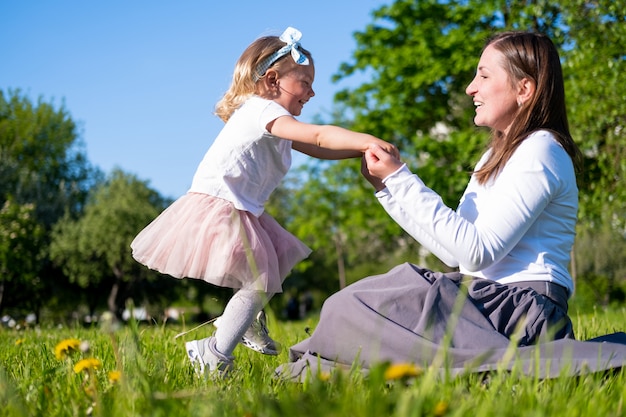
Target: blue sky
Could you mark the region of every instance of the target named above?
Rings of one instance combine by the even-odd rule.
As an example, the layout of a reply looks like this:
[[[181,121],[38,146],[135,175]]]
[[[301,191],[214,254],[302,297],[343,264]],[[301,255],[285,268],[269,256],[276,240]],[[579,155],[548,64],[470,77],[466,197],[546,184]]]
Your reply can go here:
[[[312,52],[316,65],[315,96],[305,107],[300,120],[309,122],[318,114],[325,115],[331,110],[332,95],[346,84],[333,84],[330,79],[342,62],[350,61],[356,45],[352,34],[372,22],[371,12],[390,2],[379,0],[319,0],[304,2],[286,2],[190,0],[180,1],[148,0],[99,2],[84,0],[0,0],[0,89],[6,93],[10,89],[19,89],[33,101],[41,98],[59,108],[62,104],[79,127],[89,160],[106,173],[117,167],[136,175],[165,196],[175,198],[186,192],[196,167],[222,126],[222,122],[212,114],[214,105],[229,85],[235,61],[250,42],[262,35],[278,35],[289,25],[303,32],[302,45]]]

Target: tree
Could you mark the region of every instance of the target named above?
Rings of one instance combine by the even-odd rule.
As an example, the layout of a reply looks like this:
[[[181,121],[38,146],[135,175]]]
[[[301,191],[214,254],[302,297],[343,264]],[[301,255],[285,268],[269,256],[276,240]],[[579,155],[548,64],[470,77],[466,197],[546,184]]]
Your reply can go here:
[[[465,89],[474,76],[477,63],[484,43],[494,32],[509,29],[535,30],[550,34],[558,43],[563,37],[559,25],[562,20],[560,6],[545,2],[514,2],[494,0],[482,1],[400,0],[373,12],[374,20],[364,31],[353,34],[358,44],[352,62],[342,64],[334,79],[341,80],[360,72],[368,74],[370,79],[355,88],[345,88],[334,97],[339,106],[349,108],[353,118],[349,125],[355,129],[368,132],[392,141],[400,147],[406,160],[444,199],[450,205],[455,205],[473,167],[486,145],[487,130],[475,130],[472,122],[474,107],[471,99],[465,93]]]
[[[52,259],[72,281],[89,291],[93,291],[106,285],[110,288],[107,302],[108,309],[119,316],[123,310],[127,299],[134,295],[138,297],[146,297],[146,284],[154,280],[157,274],[148,270],[133,259],[130,250],[130,243],[137,233],[163,210],[166,203],[158,193],[136,178],[119,170],[114,170],[106,181],[94,188],[91,192],[82,216],[75,220],[68,215],[56,224],[53,231],[53,239],[50,250]],[[151,294],[154,298],[167,296],[167,293]]]
[[[18,294],[29,294],[32,290],[24,291],[24,289],[33,286],[38,287],[41,280],[42,262],[44,255],[43,251],[44,229],[38,222],[34,215],[35,208],[33,204],[19,205],[10,198],[5,201],[3,206],[0,210],[0,315],[5,305],[5,294],[12,295],[13,301],[18,301]]]
[[[33,234],[27,238],[18,233],[19,238],[31,240],[13,241],[9,245],[16,245],[22,253],[9,253],[4,268],[5,291],[9,290],[11,307],[7,303],[10,299],[4,298],[4,306],[38,312],[55,290],[64,286],[64,280],[51,265],[48,258],[49,231],[54,223],[66,212],[75,215],[80,212],[89,188],[100,173],[91,167],[86,158],[76,125],[62,105],[59,109],[41,99],[34,104],[17,90],[6,93],[0,90],[0,200],[0,204],[5,206],[4,220],[11,216],[16,221],[26,215]],[[13,233],[8,225],[4,223],[2,232]],[[8,262],[8,258],[23,261]]]
[[[99,177],[98,171],[92,168],[88,162],[78,132],[77,126],[63,106],[58,109],[40,99],[35,106],[18,91],[11,91],[6,95],[0,89],[0,175],[2,179],[0,186],[0,201],[5,201],[10,195],[19,204],[34,204],[37,219],[48,229],[68,210],[74,214],[79,212],[86,197],[87,191]]]
[[[591,1],[575,0],[563,4],[567,11],[565,22],[568,28],[568,41],[564,54],[564,69],[566,76],[569,112],[573,135],[581,147],[585,156],[585,166],[581,178],[581,204],[580,217],[584,227],[596,230],[608,227],[623,237],[626,226],[626,187],[623,182],[626,175],[626,85],[622,76],[626,71],[626,18],[624,14],[626,0],[603,0]]]

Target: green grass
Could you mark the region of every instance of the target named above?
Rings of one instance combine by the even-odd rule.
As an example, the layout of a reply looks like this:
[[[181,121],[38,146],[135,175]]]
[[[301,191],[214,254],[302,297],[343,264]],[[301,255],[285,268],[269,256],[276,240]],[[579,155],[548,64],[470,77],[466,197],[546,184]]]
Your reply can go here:
[[[277,357],[263,356],[241,347],[236,348],[236,369],[228,380],[213,382],[196,378],[186,359],[183,341],[206,336],[212,329],[208,325],[176,339],[177,334],[193,327],[188,325],[130,325],[111,332],[97,327],[86,329],[80,327],[15,330],[0,329],[0,416],[249,416],[499,416],[626,416],[626,371],[577,377],[542,380],[509,373],[493,373],[487,381],[475,374],[446,379],[427,369],[419,376],[406,380],[387,381],[384,376],[385,365],[374,367],[367,377],[358,372],[313,376],[305,383],[293,383],[274,378],[274,369],[288,360],[287,348]],[[579,338],[583,339],[623,329],[626,322],[626,308],[607,311],[600,310],[587,314],[572,314]],[[282,323],[270,322],[271,335],[287,347],[307,337],[305,327],[315,327],[315,318],[309,321]],[[89,342],[89,352],[75,352],[60,360],[55,357],[55,345],[69,337]],[[103,364],[98,370],[75,373],[74,366],[80,358],[95,357]],[[121,378],[116,382],[109,382],[108,372],[121,370]]]

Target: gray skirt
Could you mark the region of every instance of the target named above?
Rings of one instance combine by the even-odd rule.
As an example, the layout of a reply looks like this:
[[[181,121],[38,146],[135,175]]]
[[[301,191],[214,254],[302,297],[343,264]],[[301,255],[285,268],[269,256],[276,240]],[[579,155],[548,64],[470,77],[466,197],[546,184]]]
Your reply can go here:
[[[442,356],[441,351],[445,348],[445,362],[440,365],[450,373],[481,372],[497,369],[511,369],[517,362],[525,370],[543,377],[555,376],[564,371],[575,373],[589,370],[622,367],[626,362],[626,334],[620,333],[604,339],[615,343],[581,342],[574,339],[571,321],[567,314],[567,293],[562,293],[558,286],[541,286],[537,289],[503,284],[484,279],[468,278],[458,273],[437,273],[405,262],[385,274],[363,279],[332,295],[324,304],[317,327],[310,337],[290,348],[290,362],[276,369],[283,377],[299,379],[306,375],[306,370],[329,370],[335,367],[348,367],[356,363],[365,370],[380,362],[408,362],[427,367]],[[517,345],[514,357],[510,358],[510,346]],[[501,363],[507,357],[508,363]]]

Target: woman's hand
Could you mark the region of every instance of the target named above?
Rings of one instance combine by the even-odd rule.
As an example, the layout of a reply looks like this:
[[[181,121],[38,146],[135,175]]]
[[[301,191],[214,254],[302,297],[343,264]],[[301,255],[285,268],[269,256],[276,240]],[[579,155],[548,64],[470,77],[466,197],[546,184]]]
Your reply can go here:
[[[377,145],[371,145],[366,151],[362,159],[361,168],[361,172],[366,179],[373,185],[377,192],[385,187],[382,180],[399,169],[403,164],[397,157],[389,153],[379,146]]]
[[[382,180],[370,174],[364,153],[361,160],[361,172],[368,182],[370,182],[374,187],[377,192],[385,188],[385,186],[382,182]]]

